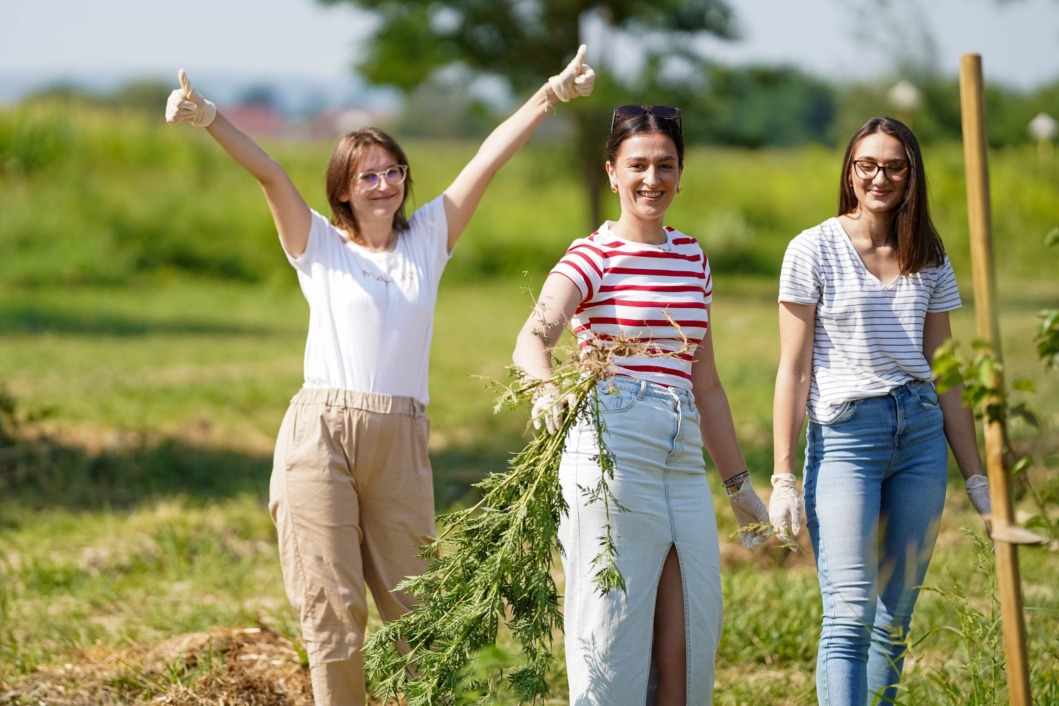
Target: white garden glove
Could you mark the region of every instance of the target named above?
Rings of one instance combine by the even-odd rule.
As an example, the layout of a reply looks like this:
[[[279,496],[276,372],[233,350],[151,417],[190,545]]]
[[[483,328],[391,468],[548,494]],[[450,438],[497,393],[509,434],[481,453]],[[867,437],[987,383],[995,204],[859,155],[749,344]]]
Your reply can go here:
[[[180,123],[188,123],[197,127],[207,127],[212,123],[216,115],[216,106],[210,101],[203,98],[191,85],[184,70],[180,68],[178,76],[182,88],[172,91],[168,99],[166,109],[166,121],[171,124]]]
[[[800,533],[802,512],[802,499],[797,487],[797,477],[791,473],[774,474],[771,478],[771,483],[774,489],[769,503],[769,519],[780,539],[785,542],[789,542]]]
[[[586,45],[582,44],[575,57],[562,72],[549,78],[548,82],[553,92],[560,101],[566,102],[576,97],[590,95],[594,87],[595,73],[584,61],[587,50]]]
[[[970,476],[965,481],[965,486],[968,497],[978,513],[987,523],[991,514],[991,502],[989,492],[989,484],[987,476],[980,474]]]
[[[543,422],[549,434],[555,434],[561,426],[564,414],[573,407],[577,399],[571,394],[562,396],[553,392],[545,392],[535,398],[531,413],[531,417],[534,428],[539,430]]]
[[[748,530],[740,532],[740,539],[745,548],[753,549],[767,541],[769,520],[768,513],[764,504],[754,490],[748,474],[744,473],[725,482],[725,487],[729,497],[729,502],[740,528],[750,525],[759,525]],[[742,477],[741,481],[737,480]]]

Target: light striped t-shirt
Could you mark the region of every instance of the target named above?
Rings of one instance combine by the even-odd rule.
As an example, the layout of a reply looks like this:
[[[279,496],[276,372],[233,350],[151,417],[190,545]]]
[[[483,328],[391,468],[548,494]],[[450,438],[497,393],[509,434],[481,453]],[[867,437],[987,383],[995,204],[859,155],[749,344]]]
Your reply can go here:
[[[552,271],[566,276],[578,287],[582,298],[570,323],[583,353],[592,345],[605,345],[619,336],[646,346],[644,355],[615,358],[614,373],[685,389],[691,389],[691,370],[695,349],[708,330],[708,305],[712,297],[712,282],[708,260],[695,239],[666,226],[667,242],[656,245],[627,241],[612,233],[609,221],[589,237],[576,240]]]
[[[914,274],[896,276],[894,281],[886,285],[869,272],[837,218],[833,218],[796,236],[787,247],[780,278],[779,301],[816,305],[811,384],[807,408],[811,420],[824,425],[836,419],[851,400],[886,395],[889,391],[914,379],[929,381],[934,377],[922,350],[925,314],[952,310],[962,306],[955,276],[947,256],[940,266],[929,266]]]

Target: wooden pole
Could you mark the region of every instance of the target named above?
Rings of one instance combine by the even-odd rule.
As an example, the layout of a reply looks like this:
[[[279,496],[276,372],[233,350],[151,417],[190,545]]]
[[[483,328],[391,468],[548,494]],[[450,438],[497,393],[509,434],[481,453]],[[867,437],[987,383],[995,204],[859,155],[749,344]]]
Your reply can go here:
[[[981,58],[979,54],[964,54],[961,59],[960,92],[975,306],[978,337],[989,344],[998,362],[1002,361],[1000,332],[995,303],[995,276],[991,228],[991,214],[986,143]],[[1030,706],[1031,702],[1022,592],[1016,544],[1006,539],[1005,528],[1015,524],[1009,476],[1004,459],[1005,424],[1000,420],[990,421],[987,414],[984,423],[985,456],[992,507],[992,518],[1004,645],[1011,706]],[[998,372],[994,384],[998,388],[1004,383]]]

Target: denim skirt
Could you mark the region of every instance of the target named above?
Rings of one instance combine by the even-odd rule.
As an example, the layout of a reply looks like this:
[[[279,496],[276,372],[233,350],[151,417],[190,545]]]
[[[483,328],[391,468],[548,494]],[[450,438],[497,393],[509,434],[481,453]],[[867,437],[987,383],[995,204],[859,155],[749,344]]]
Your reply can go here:
[[[639,706],[654,702],[649,692],[655,601],[658,583],[665,558],[675,545],[681,568],[686,636],[688,705],[711,704],[715,656],[722,628],[722,597],[717,526],[705,470],[699,414],[690,391],[620,376],[599,382],[596,392],[605,446],[615,460],[614,475],[607,483],[616,503],[589,497],[601,478],[596,430],[584,421],[571,431],[560,470],[560,481],[569,512],[561,519],[559,530],[566,580],[564,607],[565,646],[571,706]],[[627,586],[602,596],[594,581],[607,524],[617,551],[616,564]]]

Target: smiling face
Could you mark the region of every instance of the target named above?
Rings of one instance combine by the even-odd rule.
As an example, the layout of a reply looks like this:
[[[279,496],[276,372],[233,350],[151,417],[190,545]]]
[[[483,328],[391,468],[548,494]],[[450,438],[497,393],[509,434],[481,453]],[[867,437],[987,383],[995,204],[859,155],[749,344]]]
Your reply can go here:
[[[865,136],[858,141],[852,151],[848,176],[859,210],[881,215],[894,210],[900,206],[903,200],[908,186],[909,172],[907,168],[903,175],[896,175],[894,169],[879,169],[872,178],[861,177],[854,163],[861,160],[889,167],[909,164],[909,158],[903,145],[897,138],[883,132],[876,132]],[[898,176],[898,180],[894,180],[893,176]]]
[[[621,220],[632,219],[639,221],[661,221],[667,209],[676,195],[681,173],[680,161],[675,143],[668,135],[658,132],[640,132],[628,137],[621,145],[614,159],[605,163],[612,187],[616,186],[622,210]]]
[[[405,184],[392,184],[384,178],[377,178],[374,186],[369,185],[370,180],[360,178],[359,175],[366,172],[383,172],[399,164],[398,159],[387,150],[379,146],[371,146],[365,152],[352,174],[347,191],[340,196],[340,200],[349,204],[358,220],[362,222],[379,219],[390,222],[403,202]]]

